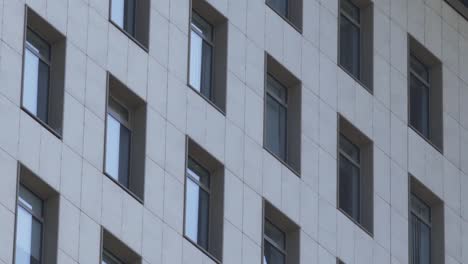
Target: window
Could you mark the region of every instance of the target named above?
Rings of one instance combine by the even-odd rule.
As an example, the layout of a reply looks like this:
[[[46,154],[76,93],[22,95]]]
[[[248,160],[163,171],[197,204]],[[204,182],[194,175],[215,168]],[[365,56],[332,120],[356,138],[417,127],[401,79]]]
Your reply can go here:
[[[139,200],[143,200],[144,179],[145,141],[146,135],[146,103],[114,77],[108,74],[109,91],[106,122],[106,131],[105,174],[116,182],[132,195]]]
[[[468,1],[466,0],[445,0],[445,2],[446,2],[451,6],[458,12],[467,19],[468,17]]]
[[[294,264],[299,263],[299,244],[300,228],[284,214],[267,201],[264,201],[264,217],[263,227],[264,231],[263,236],[263,264]]]
[[[266,0],[266,5],[268,6],[284,19],[292,26],[298,31],[302,31],[302,7],[303,5],[302,0]]]
[[[373,178],[372,174],[373,168],[373,159],[372,142],[363,134],[359,131],[346,120],[339,115],[338,156],[339,160],[338,183],[338,195],[339,199],[338,204],[340,210],[366,231],[372,234],[373,230]]]
[[[19,168],[20,182],[18,189],[16,220],[15,255],[14,263],[19,264],[27,264],[56,263],[58,223],[58,215],[59,195],[50,187],[37,176],[24,166],[20,164]]]
[[[351,0],[340,0],[339,33],[339,63],[341,67],[355,79],[361,83],[368,90],[372,91],[372,66],[373,56],[372,47],[373,43],[372,30],[372,20],[373,22],[372,11],[373,7],[371,2],[358,2]]]
[[[412,264],[420,264],[431,263],[430,259],[431,227],[431,211],[429,206],[422,201],[415,195],[411,194],[410,202],[411,206],[411,242],[411,250],[412,254],[411,261]]]
[[[20,185],[19,190],[17,218],[16,252],[16,263],[42,263],[42,251],[43,229],[43,201],[38,197],[22,185]]]
[[[136,253],[111,233],[104,229],[102,229],[102,247],[101,264],[141,264],[142,262],[141,256]]]
[[[443,133],[442,129],[443,125],[442,118],[442,73],[441,64],[439,60],[413,38],[409,35],[409,43],[410,47],[408,71],[409,81],[409,99],[408,110],[409,126],[437,149],[442,152],[443,148]]]
[[[432,193],[430,190],[414,177],[410,174],[409,214],[409,264],[416,264],[439,263],[444,263],[444,206],[442,200]]]
[[[265,86],[265,99],[264,147],[271,153],[295,172],[300,173],[300,146],[301,86],[301,82],[276,61],[271,57],[267,55],[266,75]]]
[[[223,193],[224,169],[223,165],[192,140],[188,138],[187,166],[186,170],[185,193],[185,211],[184,234],[187,239],[199,248],[206,254],[217,262],[221,261],[222,252],[223,212]]]
[[[285,236],[284,232],[275,226],[268,220],[266,218],[265,222],[264,247],[264,263],[267,264],[285,264],[286,255],[285,240],[286,234]]]
[[[287,123],[287,89],[270,75],[267,75],[267,108],[266,112],[267,116],[267,131],[268,131],[266,140],[267,148],[283,160],[287,161],[287,129],[286,131]]]
[[[197,0],[193,0],[190,28],[190,34],[189,71],[188,77],[189,81],[189,86],[195,91],[201,95],[223,113],[225,110],[227,50],[227,19],[205,1]]]
[[[186,235],[200,246],[206,250],[208,250],[208,239],[209,217],[209,199],[210,193],[209,186],[210,176],[209,172],[198,164],[191,158],[189,156],[187,169],[186,206],[186,210],[187,220],[185,224]]]
[[[62,131],[63,105],[64,76],[65,56],[65,37],[63,36],[30,8],[26,7],[27,17],[27,21],[25,29],[25,37],[23,61],[23,72],[22,109],[38,121],[58,137],[61,137]]]
[[[133,40],[139,45],[146,50],[148,49],[149,29],[149,24],[150,0],[110,0],[110,21],[116,26],[124,32]]]

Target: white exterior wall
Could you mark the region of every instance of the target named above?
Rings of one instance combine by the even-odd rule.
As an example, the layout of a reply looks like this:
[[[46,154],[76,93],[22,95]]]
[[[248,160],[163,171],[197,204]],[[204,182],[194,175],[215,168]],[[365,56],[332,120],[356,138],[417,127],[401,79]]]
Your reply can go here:
[[[223,264],[261,264],[262,226],[262,196],[301,226],[301,263],[334,264],[337,256],[348,264],[408,264],[408,173],[412,174],[445,202],[445,264],[468,264],[468,103],[468,21],[441,0],[374,0],[374,96],[369,93],[337,66],[338,0],[304,0],[302,36],[260,0],[208,0],[215,8],[229,19],[227,93],[226,116],[223,115],[187,86],[189,0],[151,0],[149,54],[144,51],[108,21],[108,0],[26,0],[31,7],[67,37],[67,45],[63,141],[59,139],[20,109],[24,14],[25,0],[0,0],[0,226],[0,264],[11,264],[13,257],[17,170],[19,160],[60,193],[58,264],[97,264],[100,260],[100,225],[112,232],[142,257],[145,264],[201,264],[214,262],[183,237],[183,215],[185,156],[185,135],[189,136],[225,165],[224,247]],[[110,72],[148,102],[145,190],[144,205],[139,203],[103,174],[106,80],[106,71]],[[302,81],[302,158],[301,179],[291,172],[263,148],[264,55],[265,50]],[[368,235],[336,209],[337,171],[337,111],[374,141],[374,237]],[[407,126],[407,32],[412,35],[443,62],[444,156]]]

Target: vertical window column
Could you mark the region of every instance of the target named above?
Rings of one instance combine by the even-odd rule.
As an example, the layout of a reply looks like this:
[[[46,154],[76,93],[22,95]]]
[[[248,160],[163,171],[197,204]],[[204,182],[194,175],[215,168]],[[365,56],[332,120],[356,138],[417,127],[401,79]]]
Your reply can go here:
[[[287,151],[287,112],[288,108],[287,99],[287,89],[282,84],[269,74],[267,76],[267,91],[266,124],[267,133],[266,134],[266,147],[285,162],[288,160]]]
[[[410,264],[424,264],[431,263],[431,211],[430,207],[421,200],[415,195],[411,193],[410,202],[411,207],[410,232],[410,237],[411,256]]]

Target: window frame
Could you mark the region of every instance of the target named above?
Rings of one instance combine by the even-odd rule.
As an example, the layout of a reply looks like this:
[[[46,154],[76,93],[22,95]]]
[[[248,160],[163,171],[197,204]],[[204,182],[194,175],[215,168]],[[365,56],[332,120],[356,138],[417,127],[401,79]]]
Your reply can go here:
[[[354,79],[361,84],[368,90],[370,89],[366,85],[362,84],[363,68],[363,57],[362,59],[363,53],[363,37],[361,23],[362,17],[362,12],[361,7],[357,6],[352,0],[339,0],[339,18],[338,25],[339,39],[338,52],[339,56],[338,65],[349,75]],[[353,25],[357,27],[358,31],[359,47],[358,61],[359,67],[358,72],[358,76],[356,76],[349,70],[345,66],[341,64],[341,56],[342,58],[341,49],[341,43],[340,39],[342,38],[341,25],[341,20],[343,17]],[[343,1],[347,2],[354,7],[359,10],[359,21],[357,21],[342,8],[342,3]]]
[[[288,103],[289,99],[288,92],[288,88],[281,82],[271,74],[272,73],[267,72],[266,81],[266,87],[265,92],[266,96],[271,98],[282,107],[285,111],[285,122],[284,147],[285,151],[284,156],[284,160],[278,155],[271,150],[268,149],[268,146],[266,149],[275,156],[283,162],[288,164],[289,160],[289,153],[288,144],[289,146],[288,137]],[[281,86],[281,87],[285,92],[285,97],[284,101],[280,98],[279,98],[272,92],[269,84],[271,79],[273,81],[276,83]],[[265,117],[268,116],[268,102],[269,101],[265,100],[265,109],[266,113]],[[268,120],[266,117],[265,120],[266,125],[268,124]],[[265,136],[267,136],[268,131],[266,130]]]
[[[215,42],[216,37],[215,26],[206,19],[195,10],[193,8],[191,9],[189,25],[190,24],[190,35],[188,63],[188,86],[207,100],[218,109],[220,108],[215,104],[214,99],[214,79],[215,51],[216,47]],[[191,33],[193,32],[196,34],[202,39],[202,43],[206,43],[211,47],[210,69],[209,73],[210,77],[209,83],[210,81],[209,97],[202,93],[202,86],[200,83],[200,90],[197,90],[192,84],[190,77],[192,69],[191,64],[191,55],[192,51],[191,46],[192,40]],[[201,32],[197,28],[194,24],[194,15],[205,23],[210,26],[211,34],[211,39],[209,39]],[[200,75],[203,76],[203,69],[207,67],[202,62]],[[203,48],[201,56],[203,59]],[[201,83],[203,83],[202,77],[200,79]]]
[[[274,222],[268,218],[270,217],[264,216],[263,240],[272,246],[282,254],[285,262],[286,262],[287,256],[288,255],[286,250],[287,246],[287,234],[283,230],[273,223]],[[277,244],[274,240],[267,235],[265,231],[265,227],[267,222],[272,226],[282,233],[284,240],[284,248],[283,248]],[[265,259],[265,249],[263,249],[263,259]]]
[[[339,144],[340,140],[338,142],[338,151],[339,155],[338,162],[339,162],[338,167],[338,171],[339,179],[342,177],[340,171],[341,159],[344,158],[354,166],[358,169],[359,185],[359,193],[358,191],[359,200],[358,202],[359,206],[358,211],[359,219],[355,219],[347,212],[341,208],[339,200],[338,201],[338,206],[340,210],[357,223],[361,226],[361,222],[363,217],[362,211],[363,203],[362,195],[361,193],[363,189],[362,170],[361,166],[362,156],[362,152],[361,148],[347,137],[339,130],[339,139],[342,137],[350,144],[354,147],[359,150],[359,163],[351,157],[342,149],[341,144]],[[340,185],[338,181],[338,189],[339,191]]]
[[[132,116],[132,111],[124,104],[119,100],[113,96],[109,92],[108,96],[106,109],[105,132],[105,144],[104,169],[104,174],[123,188],[135,198],[142,203],[142,200],[135,194],[130,189],[132,177],[131,178],[132,165],[132,161],[131,163],[133,148],[132,149],[133,139],[133,132],[131,124]],[[128,187],[119,181],[119,175],[115,176],[118,178],[114,178],[107,170],[107,153],[108,149],[107,144],[107,139],[109,130],[108,127],[108,115],[115,119],[121,125],[128,129],[130,135],[129,142],[129,147],[128,170]],[[112,100],[126,110],[128,114],[128,121],[123,120],[118,112],[111,107],[110,102]]]
[[[416,263],[412,263],[415,249],[413,246],[416,241],[412,240],[414,231],[412,227],[413,225],[412,221],[415,220],[420,224],[427,226],[429,230],[429,239],[428,243],[430,252],[429,251],[430,263],[434,262],[433,261],[432,252],[433,240],[432,242],[433,237],[432,220],[432,207],[417,195],[410,191],[409,199],[411,219],[409,221],[410,241],[409,239],[410,251],[410,255],[409,264],[418,264]],[[411,199],[416,198],[417,200],[428,208],[430,221],[427,220],[422,216],[413,208]],[[418,233],[420,239],[421,232]]]
[[[36,220],[40,223],[41,227],[41,231],[40,238],[41,242],[40,247],[39,253],[40,251],[40,263],[38,264],[43,264],[44,262],[44,244],[45,240],[44,233],[45,223],[43,214],[44,206],[44,200],[34,192],[30,189],[24,185],[20,183],[18,189],[17,202],[17,206],[18,207],[20,207],[28,213]],[[23,188],[29,192],[33,195],[39,200],[41,201],[41,208],[42,214],[40,217],[31,210],[21,201],[20,196],[19,188]],[[16,226],[15,231],[15,240],[14,244],[15,252],[15,263],[16,261],[16,253],[18,249],[17,246],[17,241],[18,227],[17,223],[18,213],[18,208],[17,209],[16,213],[15,226]]]
[[[211,193],[210,186],[205,186],[204,184],[197,180],[188,172],[189,168],[189,163],[190,161],[194,163],[200,167],[208,173],[208,177],[211,184],[211,178],[212,176],[210,171],[203,166],[190,155],[187,155],[187,159],[185,175],[184,202],[185,206],[184,207],[184,236],[191,242],[209,254],[210,257],[212,257],[210,251],[209,252],[210,246],[209,248],[210,242],[210,236],[212,228],[210,228],[210,223],[212,212],[211,197]],[[207,235],[206,233],[207,239],[207,247],[206,249],[196,241],[189,237],[186,232],[187,214],[187,208],[186,204],[187,198],[187,180],[189,180],[195,184],[203,191],[207,193],[208,197],[207,228],[208,226]],[[197,221],[197,229],[200,223]],[[198,200],[198,206],[200,203]],[[192,169],[189,170],[193,171]]]
[[[409,57],[408,69],[410,76],[408,83],[409,88],[408,95],[409,96],[408,101],[408,118],[409,116],[408,124],[413,130],[432,145],[434,145],[431,140],[433,132],[431,126],[431,114],[432,116],[431,110],[432,106],[431,101],[431,80],[430,67],[423,62],[415,55],[410,52]],[[427,126],[428,132],[427,136],[425,135],[414,126],[411,121],[411,90],[414,88],[411,84],[411,78],[415,78],[419,82],[427,89],[427,96],[428,94],[427,101]],[[428,74],[428,80],[426,80],[417,73],[411,66],[411,60],[414,60],[424,67],[425,70]],[[435,148],[438,149],[438,147]]]

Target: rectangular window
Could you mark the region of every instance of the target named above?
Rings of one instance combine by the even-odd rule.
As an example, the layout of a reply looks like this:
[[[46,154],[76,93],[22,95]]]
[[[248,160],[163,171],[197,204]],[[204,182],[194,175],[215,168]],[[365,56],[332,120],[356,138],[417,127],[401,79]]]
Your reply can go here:
[[[288,8],[288,0],[267,0],[266,2],[271,8],[277,12],[282,16],[287,18],[289,17]]]
[[[136,0],[111,0],[111,20],[119,27],[125,31],[132,36],[135,36],[135,10]]]
[[[286,237],[285,233],[274,225],[268,220],[266,218],[265,222],[264,247],[264,264],[285,264],[286,258]]]
[[[101,260],[100,264],[142,264],[142,259],[140,255],[139,255],[112,234],[106,230],[102,228],[102,235]]]
[[[359,147],[355,145],[344,136],[340,134],[339,145],[339,173],[340,177],[339,186],[340,208],[344,210],[348,215],[360,223],[361,221],[361,185],[360,166],[361,168],[360,159],[360,151]]]
[[[23,106],[32,114],[36,116],[44,122],[48,124],[48,105],[49,85],[50,63],[50,45],[35,32],[28,28],[26,38],[24,65],[23,94]]]
[[[223,215],[224,193],[224,166],[217,160],[202,148],[194,141],[187,137],[186,164],[185,186],[184,207],[184,238],[193,244],[205,254],[217,263],[222,263],[223,235],[223,223],[224,219]]]
[[[267,77],[267,86],[266,121],[266,147],[272,152],[284,161],[287,162],[287,113],[288,109],[287,100],[287,89],[278,81],[269,74]]]
[[[186,235],[193,241],[206,250],[208,250],[209,211],[210,205],[209,206],[210,194],[210,173],[204,168],[191,158],[189,156],[186,175],[187,179],[186,184],[186,209],[185,216],[186,214],[185,229]]]
[[[338,151],[337,155],[338,159],[338,207],[340,211],[350,218],[360,227],[371,235],[373,231],[373,144],[371,140],[354,126],[346,119],[339,115]]]
[[[410,59],[410,114],[409,112],[410,120],[410,124],[420,133],[427,138],[431,138],[430,131],[430,108],[429,104],[430,100],[430,88],[429,69],[415,57],[411,54]]]
[[[15,263],[20,264],[27,264],[31,263],[38,264],[42,263],[42,257],[43,225],[43,201],[38,197],[22,185],[20,185],[19,190],[17,213],[17,220],[16,248]]]
[[[189,81],[191,86],[197,91],[210,100],[212,100],[212,77],[213,51],[214,47],[213,40],[213,26],[210,24],[195,12],[192,12],[191,32],[190,49],[190,68]]]
[[[412,264],[426,264],[431,263],[431,208],[419,198],[415,195],[411,193],[410,202],[411,209],[410,238],[410,253],[411,251],[410,262]]]
[[[130,121],[130,115],[128,110],[114,99],[110,96],[109,101],[107,121],[106,152],[106,173],[127,188],[129,187],[130,158],[131,144],[131,131],[129,127]]]
[[[350,0],[341,0],[340,5],[340,64],[352,75],[357,79],[361,79],[361,19],[360,8],[352,3]]]

